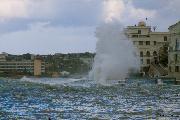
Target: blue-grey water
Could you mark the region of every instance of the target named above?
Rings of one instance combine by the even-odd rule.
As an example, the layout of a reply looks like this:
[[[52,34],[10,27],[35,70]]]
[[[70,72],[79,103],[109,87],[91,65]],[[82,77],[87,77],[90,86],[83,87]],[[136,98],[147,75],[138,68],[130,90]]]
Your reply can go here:
[[[15,80],[10,79],[0,78],[0,119],[5,120],[12,120],[16,119],[21,120],[48,120],[49,117],[53,120],[70,119],[70,120],[89,119],[95,120],[102,119],[110,119],[114,120],[118,119],[123,120],[139,120],[150,119],[155,120],[159,119],[172,120],[179,120],[180,116],[180,86],[170,85],[157,85],[153,83],[138,83],[138,80],[133,80],[136,82],[131,82],[124,85],[120,84],[115,85],[111,86],[102,86],[98,85],[93,81],[82,79],[58,78],[54,79],[42,78],[36,79],[30,78],[26,78]]]

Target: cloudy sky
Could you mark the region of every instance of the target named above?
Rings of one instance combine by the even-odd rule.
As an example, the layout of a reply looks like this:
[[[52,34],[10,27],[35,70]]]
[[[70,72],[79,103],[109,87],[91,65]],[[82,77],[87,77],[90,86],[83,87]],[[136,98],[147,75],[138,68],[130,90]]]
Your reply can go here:
[[[173,24],[180,20],[180,0],[0,0],[0,52],[6,52],[14,54],[30,53],[41,54],[61,53],[78,52],[84,52],[88,51],[93,52],[95,51],[96,43],[96,38],[94,37],[94,33],[97,26],[102,23],[111,21],[115,19],[121,22],[124,26],[137,24],[138,21],[143,20],[147,17],[148,19],[147,24],[153,26],[157,26],[158,31],[168,31],[168,26]]]

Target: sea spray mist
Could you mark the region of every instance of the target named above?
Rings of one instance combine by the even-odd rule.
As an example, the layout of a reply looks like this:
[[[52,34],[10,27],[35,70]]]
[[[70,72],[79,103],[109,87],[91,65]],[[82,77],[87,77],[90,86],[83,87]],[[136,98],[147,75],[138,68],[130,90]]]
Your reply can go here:
[[[124,31],[123,27],[120,22],[114,21],[110,22],[101,24],[96,30],[97,43],[96,46],[96,55],[94,59],[94,62],[93,67],[89,74],[90,79],[96,80],[97,82],[101,84],[105,84],[110,80],[124,80],[130,73],[130,71],[138,71],[139,69],[140,62],[139,58],[137,54],[137,51],[133,44],[131,40],[128,39],[124,33]]]

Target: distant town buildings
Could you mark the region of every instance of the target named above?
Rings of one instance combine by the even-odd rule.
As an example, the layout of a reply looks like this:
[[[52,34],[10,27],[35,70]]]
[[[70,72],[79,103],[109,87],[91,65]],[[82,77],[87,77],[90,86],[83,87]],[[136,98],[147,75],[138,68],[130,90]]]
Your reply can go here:
[[[81,74],[88,73],[92,67],[94,55],[93,53],[87,53],[71,53],[67,54],[57,53],[53,55],[35,55],[27,53],[28,54],[18,55],[13,55],[5,53],[0,54],[0,76],[21,76],[25,75],[34,76],[44,76],[53,77],[66,76],[74,74]]]
[[[170,37],[169,48],[169,52],[168,56],[169,62],[168,61],[169,71],[168,69],[169,73],[168,71],[169,76],[174,77],[176,77],[176,79],[180,80],[180,21],[175,24],[169,27]]]
[[[7,58],[8,54],[4,52],[3,51],[0,55],[0,61],[6,61],[6,56]]]
[[[34,63],[33,66],[34,64],[33,68],[34,67],[33,71],[34,69],[33,73],[34,71],[34,76],[41,76],[43,72],[44,74],[45,72],[45,62],[44,62],[40,59],[34,59]]]
[[[0,54],[0,61],[6,61],[6,56],[2,54]]]
[[[41,76],[43,72],[44,74],[45,72],[45,63],[40,60],[36,59],[35,60],[31,60],[15,61],[0,61],[0,73],[12,74],[19,75],[19,74],[24,75],[22,74],[26,75],[29,74],[27,75]]]

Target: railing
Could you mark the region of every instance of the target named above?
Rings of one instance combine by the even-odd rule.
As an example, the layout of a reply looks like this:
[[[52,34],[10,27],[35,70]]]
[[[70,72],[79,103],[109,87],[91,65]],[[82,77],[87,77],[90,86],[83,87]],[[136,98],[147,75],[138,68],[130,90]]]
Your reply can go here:
[[[168,72],[162,65],[158,63],[159,64],[152,63],[150,64],[155,68],[153,69],[157,69],[155,70],[158,71],[158,73],[161,73],[159,74],[163,76],[168,74]]]

